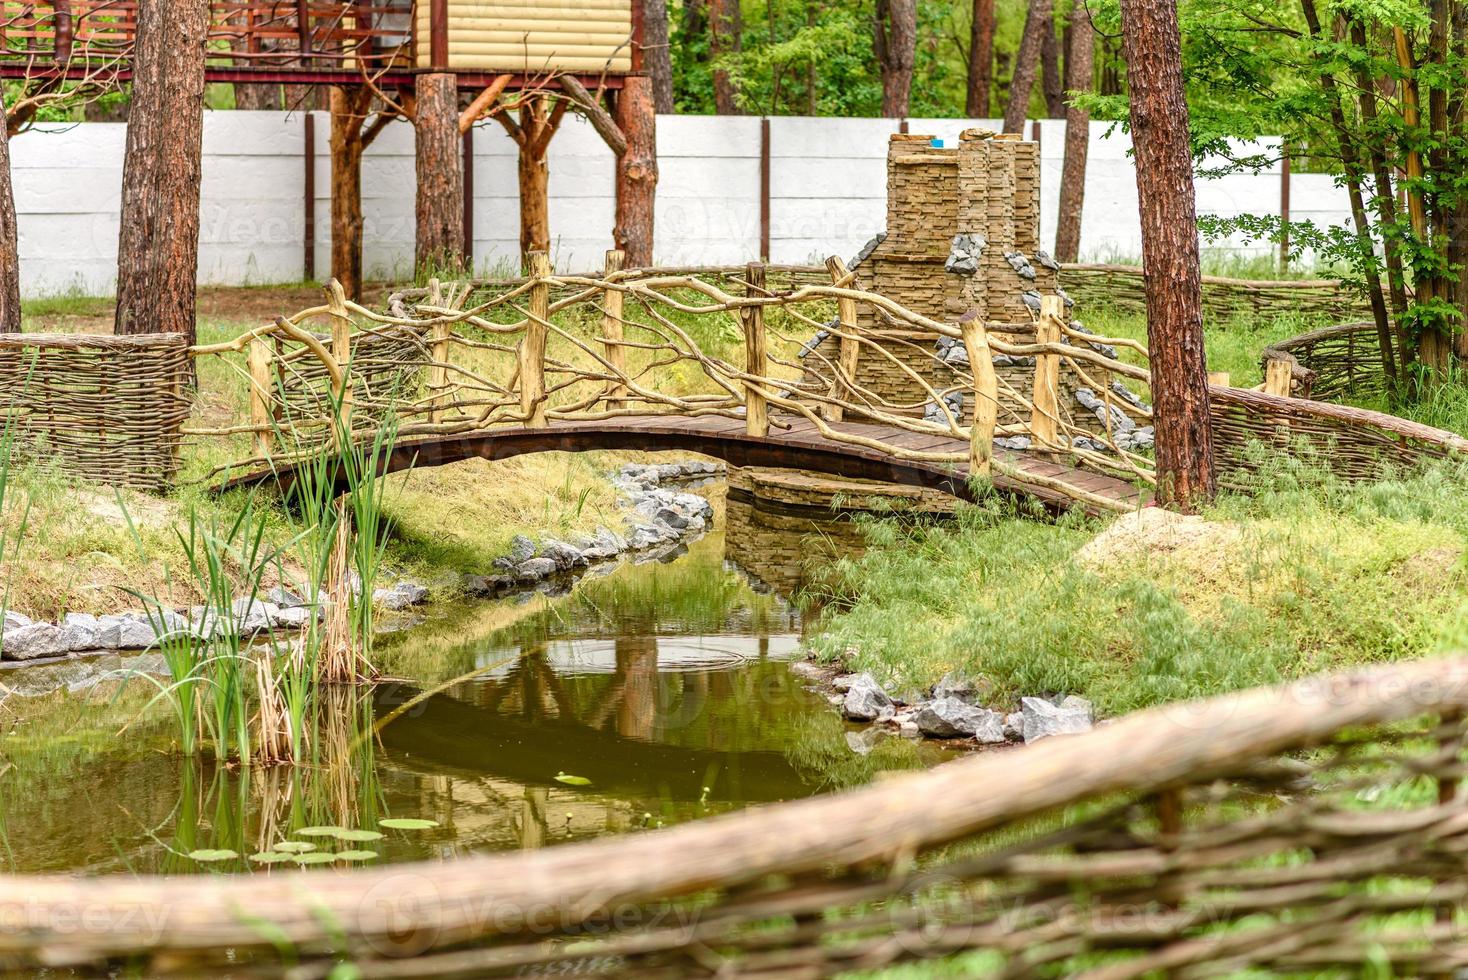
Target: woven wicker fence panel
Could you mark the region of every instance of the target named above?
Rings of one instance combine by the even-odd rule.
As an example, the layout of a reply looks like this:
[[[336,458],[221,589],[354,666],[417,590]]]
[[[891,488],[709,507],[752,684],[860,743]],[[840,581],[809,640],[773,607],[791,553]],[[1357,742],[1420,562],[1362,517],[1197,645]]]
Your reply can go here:
[[[1261,367],[1271,359],[1291,360],[1296,386],[1307,397],[1325,401],[1333,401],[1349,397],[1376,394],[1385,390],[1386,382],[1382,364],[1380,340],[1374,322],[1360,321],[1329,326],[1278,342],[1265,349],[1261,357]]]
[[[1468,458],[1468,441],[1455,434],[1377,412],[1294,398],[1287,398],[1240,389],[1213,387],[1210,393],[1218,479],[1224,485],[1247,490],[1273,461],[1262,449],[1306,456],[1342,478],[1353,481],[1373,480],[1416,468],[1434,459]]]
[[[1230,319],[1238,316],[1295,314],[1324,321],[1359,318],[1371,314],[1364,297],[1337,282],[1321,280],[1277,281],[1251,281],[1204,276],[1203,297],[1205,315],[1213,319]],[[1061,285],[1078,304],[1135,313],[1146,312],[1141,269],[1136,267],[1082,264],[1065,266],[1060,275]]]
[[[361,421],[378,421],[399,401],[412,399],[421,392],[425,364],[431,359],[429,348],[419,329],[395,326],[353,334],[350,381],[355,416]],[[330,378],[325,366],[304,346],[286,354],[278,363],[286,417],[293,420],[329,418],[331,414]]]
[[[68,335],[0,335],[0,412],[11,427],[19,457],[53,463],[65,472],[86,479],[152,491],[164,489],[177,473],[180,430],[191,411],[187,338],[180,334],[103,337]]]

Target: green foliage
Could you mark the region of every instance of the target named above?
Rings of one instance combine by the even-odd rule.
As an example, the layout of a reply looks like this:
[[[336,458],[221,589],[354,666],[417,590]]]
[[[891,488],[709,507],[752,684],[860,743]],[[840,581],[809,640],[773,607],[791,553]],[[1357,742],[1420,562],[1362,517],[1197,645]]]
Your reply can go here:
[[[875,674],[903,691],[930,684],[952,669],[987,678],[999,703],[1024,695],[1081,693],[1110,713],[1267,683],[1352,664],[1422,656],[1463,638],[1463,546],[1468,537],[1468,470],[1447,466],[1366,486],[1346,486],[1308,462],[1267,459],[1272,476],[1245,496],[1225,496],[1206,516],[1228,529],[1210,544],[1169,554],[1123,553],[1108,560],[1077,561],[1075,552],[1102,527],[1073,517],[1053,526],[1036,523],[997,501],[965,510],[951,526],[931,528],[883,522],[871,526],[872,550],[861,560],[843,562],[813,647],[823,656]]]

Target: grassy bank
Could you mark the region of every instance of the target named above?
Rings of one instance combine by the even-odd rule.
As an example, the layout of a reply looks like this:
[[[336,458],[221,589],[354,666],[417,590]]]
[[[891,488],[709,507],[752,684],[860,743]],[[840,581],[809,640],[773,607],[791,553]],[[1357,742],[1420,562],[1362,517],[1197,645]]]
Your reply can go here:
[[[1007,504],[968,508],[951,526],[925,529],[889,521],[870,528],[874,546],[862,560],[842,563],[814,648],[821,655],[873,673],[901,689],[922,687],[955,670],[987,679],[999,702],[1030,694],[1080,693],[1110,713],[1287,679],[1357,663],[1423,656],[1462,640],[1465,587],[1463,551],[1468,528],[1468,469],[1441,467],[1414,477],[1352,488],[1308,468],[1283,463],[1275,480],[1251,496],[1226,495],[1203,516],[1209,523],[1196,539],[1166,548],[1114,547],[1099,556],[1081,550],[1105,525],[1074,519],[1054,526],[1023,519]]]

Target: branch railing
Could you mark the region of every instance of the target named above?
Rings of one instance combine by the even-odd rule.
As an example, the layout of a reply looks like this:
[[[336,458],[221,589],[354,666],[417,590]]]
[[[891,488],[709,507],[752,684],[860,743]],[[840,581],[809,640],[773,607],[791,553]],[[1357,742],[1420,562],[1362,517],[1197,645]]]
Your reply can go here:
[[[1032,449],[1146,484],[1154,481],[1150,460],[1119,445],[1105,425],[1090,425],[1059,407],[1061,371],[1112,399],[1113,377],[1146,383],[1147,369],[1121,360],[1112,348],[1129,342],[1082,334],[1065,321],[1060,297],[1047,297],[1028,337],[990,329],[973,317],[943,323],[863,288],[837,258],[828,263],[829,283],[770,289],[763,265],[751,264],[731,288],[693,275],[622,269],[622,253],[612,252],[602,276],[556,275],[540,252],[530,255],[531,276],[486,295],[467,284],[435,282],[408,301],[396,297],[385,314],[351,302],[331,283],[325,303],[191,353],[202,365],[218,361],[245,382],[247,410],[224,425],[190,425],[190,437],[249,436],[252,456],[234,465],[263,464],[309,450],[334,430],[334,414],[344,414],[349,432],[367,432],[391,413],[400,437],[467,434],[507,426],[539,428],[561,421],[600,421],[656,415],[741,417],[747,436],[761,438],[804,419],[829,441],[875,450],[903,460],[967,467],[970,476],[1008,475],[1048,486],[1089,505],[1118,509],[1117,503],[1060,479],[1023,472],[1008,454],[995,452],[996,441],[1024,437]],[[872,371],[899,376],[906,395],[882,394],[869,382]],[[1126,409],[1144,419],[1148,410],[1128,400]],[[873,324],[861,325],[860,308],[875,312]]]

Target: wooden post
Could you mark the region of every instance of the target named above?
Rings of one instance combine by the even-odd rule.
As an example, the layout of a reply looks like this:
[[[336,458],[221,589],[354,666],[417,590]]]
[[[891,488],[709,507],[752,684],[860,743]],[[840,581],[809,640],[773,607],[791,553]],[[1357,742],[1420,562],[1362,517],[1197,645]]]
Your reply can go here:
[[[620,290],[606,289],[603,293],[603,304],[602,329],[606,359],[616,373],[626,375],[626,352],[621,343],[624,337],[622,320],[623,308],[623,294]],[[604,276],[609,279],[623,269],[626,255],[622,250],[613,249],[606,252],[605,257]],[[614,411],[627,407],[627,400],[617,396],[626,394],[625,385],[615,380],[608,385],[608,409]]]
[[[997,423],[998,393],[997,378],[983,320],[975,312],[968,320],[961,321],[960,325],[974,383],[974,404],[970,443],[969,478],[990,478],[994,431]]]
[[[838,340],[837,373],[831,386],[830,395],[833,399],[840,399],[853,392],[851,386],[842,382],[842,376],[854,382],[859,355],[859,344],[855,337],[857,312],[856,301],[848,298],[837,298],[839,329],[843,335]],[[835,255],[826,259],[826,267],[832,278],[833,283],[841,283],[849,273],[843,260]],[[825,416],[828,421],[841,422],[844,416],[844,405],[832,403],[825,406]]]
[[[746,372],[756,378],[764,378],[767,364],[767,349],[763,311],[762,307],[752,306],[741,309],[746,351]],[[767,403],[762,387],[757,381],[746,381],[746,434],[762,438],[768,435],[769,428]],[[764,264],[755,262],[746,266],[746,296],[765,296],[766,271]]]
[[[352,405],[353,397],[350,372],[351,350],[351,319],[347,309],[343,287],[339,281],[331,279],[326,286],[331,323],[331,352],[340,369],[340,382],[333,387],[332,395],[337,407],[341,433],[350,438],[352,426]]]
[[[656,114],[654,110],[651,79],[636,75],[626,77],[616,102],[616,122],[625,140],[625,150],[617,156],[615,236],[615,245],[627,254],[627,264],[633,268],[653,265],[656,187],[659,176],[656,147]]]
[[[444,321],[434,324],[430,329],[430,357],[431,363],[428,370],[427,381],[432,398],[429,420],[432,424],[442,421],[444,410],[450,402],[447,392],[449,381],[447,364],[450,352],[451,323]]]
[[[271,346],[264,338],[256,337],[249,342],[247,350],[247,365],[250,382],[250,392],[249,403],[251,424],[257,427],[255,433],[255,445],[259,455],[268,459],[272,454],[274,434],[273,429],[274,415],[271,406],[271,396],[273,389],[273,373],[271,363]]]
[[[545,252],[536,250],[528,254],[530,274],[536,280],[530,289],[528,308],[530,316],[520,348],[521,407],[526,426],[536,428],[546,426],[545,355],[547,336],[546,322],[549,317],[549,285],[545,280],[551,273],[549,258]]]
[[[456,75],[446,73],[428,73],[416,76],[415,152],[416,158],[416,219],[415,262],[418,269],[438,267],[457,269],[462,265],[464,188],[462,148],[459,137],[459,116]]]
[[[1270,359],[1265,362],[1265,372],[1264,391],[1269,394],[1289,397],[1292,390],[1292,369],[1287,361],[1276,359]]]
[[[1040,450],[1054,448],[1057,439],[1059,354],[1041,353],[1036,358],[1032,398],[1031,435]],[[1042,296],[1040,317],[1036,327],[1036,342],[1042,344],[1058,343],[1061,337],[1060,320],[1064,313],[1063,301],[1058,295]]]

